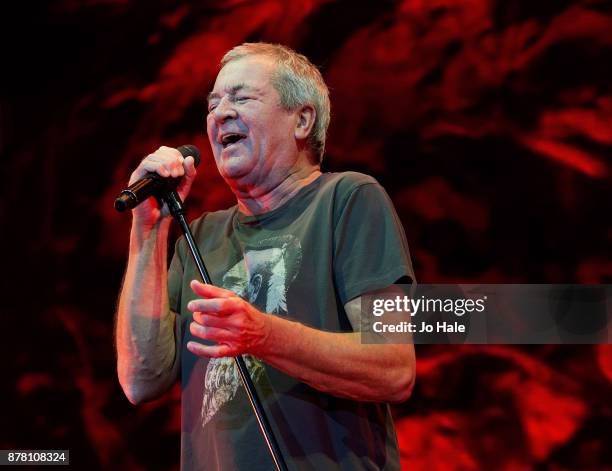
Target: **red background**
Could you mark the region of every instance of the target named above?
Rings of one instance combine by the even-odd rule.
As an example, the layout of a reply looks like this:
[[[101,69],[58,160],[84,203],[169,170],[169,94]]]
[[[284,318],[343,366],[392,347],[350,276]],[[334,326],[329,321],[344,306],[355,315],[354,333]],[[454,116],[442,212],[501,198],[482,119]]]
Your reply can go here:
[[[188,202],[190,217],[233,204],[231,195],[216,173],[204,132],[204,99],[213,84],[218,60],[227,49],[248,39],[283,43],[297,49],[320,66],[332,92],[332,119],[325,165],[327,170],[358,170],[374,175],[389,192],[404,224],[419,282],[538,283],[611,283],[610,156],[612,145],[612,20],[610,5],[600,1],[419,0],[362,2],[334,1],[240,1],[179,3],[175,1],[63,0],[42,5],[15,4],[0,18],[3,58],[0,147],[3,157],[0,213],[3,221],[3,368],[1,448],[69,448],[74,469],[162,470],[179,468],[179,389],[153,403],[133,408],[121,393],[114,370],[113,311],[127,252],[129,216],[114,213],[111,201],[141,157],[162,145],[197,144],[204,152],[199,178]],[[434,346],[418,348],[418,380],[412,399],[395,409],[404,467],[419,469],[612,469],[611,441],[612,350],[603,346]]]

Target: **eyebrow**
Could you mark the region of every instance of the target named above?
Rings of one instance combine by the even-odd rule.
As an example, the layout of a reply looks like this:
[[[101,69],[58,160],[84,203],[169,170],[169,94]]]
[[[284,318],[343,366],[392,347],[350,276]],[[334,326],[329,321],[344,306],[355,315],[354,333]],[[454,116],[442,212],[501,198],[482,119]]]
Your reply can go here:
[[[243,83],[240,83],[225,89],[226,93],[230,95],[236,95],[239,91],[244,90],[255,90],[254,88],[247,85]],[[220,95],[215,92],[210,92],[207,96],[207,102],[209,102],[213,99],[219,99]]]

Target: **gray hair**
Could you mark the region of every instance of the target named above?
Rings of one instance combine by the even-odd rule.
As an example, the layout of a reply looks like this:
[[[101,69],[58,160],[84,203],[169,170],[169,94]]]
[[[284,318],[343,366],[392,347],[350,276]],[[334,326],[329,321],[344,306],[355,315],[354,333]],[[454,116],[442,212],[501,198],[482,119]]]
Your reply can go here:
[[[266,43],[244,43],[226,52],[221,61],[221,68],[230,62],[247,56],[258,55],[269,57],[275,61],[277,67],[272,79],[272,83],[280,96],[281,106],[289,111],[293,111],[304,105],[312,105],[316,112],[315,122],[308,138],[309,147],[321,163],[325,146],[327,129],[330,121],[330,108],[329,91],[320,72],[306,57],[283,45]]]

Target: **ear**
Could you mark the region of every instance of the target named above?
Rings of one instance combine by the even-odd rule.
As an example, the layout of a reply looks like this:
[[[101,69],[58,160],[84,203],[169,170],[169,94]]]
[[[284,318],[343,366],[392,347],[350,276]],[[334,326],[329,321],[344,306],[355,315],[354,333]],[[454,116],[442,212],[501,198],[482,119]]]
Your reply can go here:
[[[296,140],[305,140],[309,136],[314,125],[315,120],[316,116],[316,111],[312,105],[305,105],[300,109],[298,111],[297,116],[297,120],[294,133]]]

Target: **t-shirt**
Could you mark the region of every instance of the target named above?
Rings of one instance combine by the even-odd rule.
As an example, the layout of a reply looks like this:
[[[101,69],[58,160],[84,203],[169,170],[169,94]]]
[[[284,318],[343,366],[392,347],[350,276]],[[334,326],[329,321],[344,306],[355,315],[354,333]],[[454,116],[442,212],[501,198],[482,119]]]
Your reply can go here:
[[[192,223],[193,234],[213,283],[233,291],[265,313],[285,317],[314,328],[332,332],[351,332],[352,328],[343,306],[352,299],[368,291],[387,287],[405,276],[414,279],[407,244],[401,224],[385,191],[372,177],[354,172],[323,174],[278,208],[262,215],[246,216],[235,207],[203,215]],[[321,392],[250,355],[245,355],[245,361],[290,470],[399,470],[399,460],[396,436],[388,404],[349,400]],[[184,240],[179,238],[169,271],[170,308],[177,313],[177,334],[180,338],[182,401],[181,470],[274,470],[274,465],[239,378],[233,358],[208,359],[199,357],[186,350],[187,341],[196,340],[189,331],[192,314],[185,306],[196,297],[188,285],[190,281],[199,277]]]

